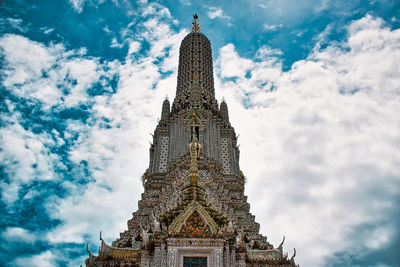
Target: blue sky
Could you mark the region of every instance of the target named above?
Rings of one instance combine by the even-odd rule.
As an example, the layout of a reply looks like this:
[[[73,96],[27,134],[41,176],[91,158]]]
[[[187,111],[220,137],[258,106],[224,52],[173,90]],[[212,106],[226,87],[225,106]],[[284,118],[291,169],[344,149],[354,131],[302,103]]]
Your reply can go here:
[[[297,262],[304,266],[400,266],[400,115],[400,4],[397,0],[235,1],[121,1],[115,0],[5,1],[0,2],[0,91],[0,176],[0,266],[78,266],[84,263],[86,242],[94,252],[100,244],[98,234],[102,229],[104,238],[110,243],[125,229],[142,191],[140,179],[148,165],[149,142],[161,111],[161,104],[167,94],[171,100],[175,94],[179,43],[189,31],[194,11],[198,13],[201,29],[212,42],[216,93],[219,102],[224,97],[228,103],[231,121],[238,134],[241,153],[240,166],[247,178],[246,194],[263,233],[275,247],[286,235],[285,250],[297,249]]]

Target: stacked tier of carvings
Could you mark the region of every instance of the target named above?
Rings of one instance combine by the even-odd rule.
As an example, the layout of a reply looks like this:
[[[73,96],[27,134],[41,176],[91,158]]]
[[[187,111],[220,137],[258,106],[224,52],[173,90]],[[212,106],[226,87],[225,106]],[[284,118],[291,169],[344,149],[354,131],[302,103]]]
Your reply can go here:
[[[264,239],[253,235],[250,239],[245,232],[245,227],[239,227],[233,211],[228,205],[224,206],[222,201],[218,202],[218,196],[229,195],[229,190],[224,190],[226,194],[216,194],[217,190],[212,191],[213,186],[217,184],[215,180],[207,187],[207,179],[201,179],[198,163],[201,147],[194,135],[189,146],[188,158],[190,158],[189,171],[185,172],[180,183],[175,179],[173,186],[168,192],[177,192],[175,205],[161,205],[153,210],[151,216],[147,216],[147,221],[144,225],[139,221],[140,232],[134,237],[136,227],[132,227],[130,231],[120,234],[122,238],[114,243],[116,247],[107,245],[101,237],[102,247],[98,256],[106,260],[118,262],[122,261],[126,262],[128,256],[132,258],[129,264],[138,264],[142,249],[150,253],[154,253],[154,245],[155,241],[172,237],[191,238],[217,238],[233,244],[237,253],[247,253],[247,260],[251,262],[264,262],[294,265],[293,256],[290,260],[282,252],[282,243],[276,250]],[[95,258],[91,252],[89,261]],[[158,211],[158,216],[154,215],[154,210]],[[168,199],[174,199],[169,194]],[[196,119],[195,112],[192,119]]]
[[[262,235],[258,234],[259,226],[254,220],[254,216],[249,213],[249,206],[243,193],[245,177],[240,172],[240,178],[229,182],[220,163],[201,154],[201,145],[198,141],[193,128],[197,125],[202,125],[201,119],[197,117],[196,111],[192,111],[192,120],[185,119],[186,128],[191,129],[192,141],[189,145],[189,151],[173,162],[168,163],[167,171],[160,180],[157,173],[151,174],[145,173],[143,179],[145,190],[142,200],[139,204],[139,210],[128,223],[128,230],[121,234],[121,238],[115,241],[112,246],[106,245],[104,241],[98,257],[118,262],[126,260],[126,256],[130,254],[133,258],[129,264],[137,264],[139,258],[143,262],[143,256],[140,252],[146,251],[147,258],[154,254],[155,242],[173,237],[190,238],[219,238],[233,244],[237,253],[245,253],[247,261],[257,263],[294,265],[293,257],[289,259],[282,251],[282,243],[276,250]],[[94,256],[90,253],[90,261]]]

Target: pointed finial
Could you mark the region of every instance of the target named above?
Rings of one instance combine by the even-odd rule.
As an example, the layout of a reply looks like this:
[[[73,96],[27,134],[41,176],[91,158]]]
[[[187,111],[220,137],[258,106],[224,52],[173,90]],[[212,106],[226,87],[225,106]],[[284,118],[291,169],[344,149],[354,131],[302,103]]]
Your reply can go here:
[[[296,257],[296,250],[294,247],[294,252],[291,258],[290,259],[291,262],[295,261],[294,260],[295,255]]]
[[[165,100],[169,100],[168,97],[167,93],[165,99]]]
[[[278,249],[282,251],[283,245],[285,240],[285,236],[283,236],[283,240],[282,241],[278,247]]]
[[[195,13],[193,17],[194,19],[192,23],[192,32],[200,32],[200,27],[197,21],[198,17],[196,13]]]

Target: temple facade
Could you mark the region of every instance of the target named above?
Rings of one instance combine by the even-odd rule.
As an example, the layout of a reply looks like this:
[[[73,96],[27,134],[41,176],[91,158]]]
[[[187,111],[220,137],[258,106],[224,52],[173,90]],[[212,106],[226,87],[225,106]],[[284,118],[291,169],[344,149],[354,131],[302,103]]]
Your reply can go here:
[[[88,250],[89,256],[85,266],[144,266],[167,267],[277,266],[297,266],[294,261],[295,251],[291,257],[283,252],[283,241],[277,248],[269,243],[266,237],[259,233],[260,226],[250,212],[250,206],[244,193],[245,177],[239,168],[239,152],[235,131],[230,123],[227,103],[223,101],[219,106],[215,96],[212,54],[210,40],[201,32],[195,14],[191,32],[183,39],[180,48],[176,95],[171,107],[169,100],[165,99],[162,105],[161,118],[154,132],[153,143],[150,148],[150,163],[142,178],[144,192],[138,204],[138,209],[128,221],[128,227],[111,245],[106,243],[100,235],[101,246],[97,256]]]

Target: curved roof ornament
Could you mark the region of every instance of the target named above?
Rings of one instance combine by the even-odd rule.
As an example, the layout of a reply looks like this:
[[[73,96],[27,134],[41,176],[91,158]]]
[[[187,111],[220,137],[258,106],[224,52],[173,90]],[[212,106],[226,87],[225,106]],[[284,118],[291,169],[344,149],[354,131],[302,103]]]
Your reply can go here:
[[[86,249],[89,254],[89,258],[86,260],[90,263],[89,264],[88,266],[92,266],[92,265],[97,258],[98,257],[94,255],[89,249],[89,245],[87,242]]]
[[[93,255],[91,251],[89,249],[89,245],[87,242],[86,247],[86,249],[89,254]]]
[[[279,250],[282,251],[284,242],[285,240],[285,236],[283,236],[283,240],[282,241],[278,247]]]
[[[294,252],[291,258],[290,259],[291,262],[294,262],[294,258],[296,255],[296,250],[294,247]]]
[[[195,13],[193,17],[194,19],[192,23],[192,27],[191,31],[194,32],[200,32],[200,27],[197,21],[198,19],[198,15]]]

